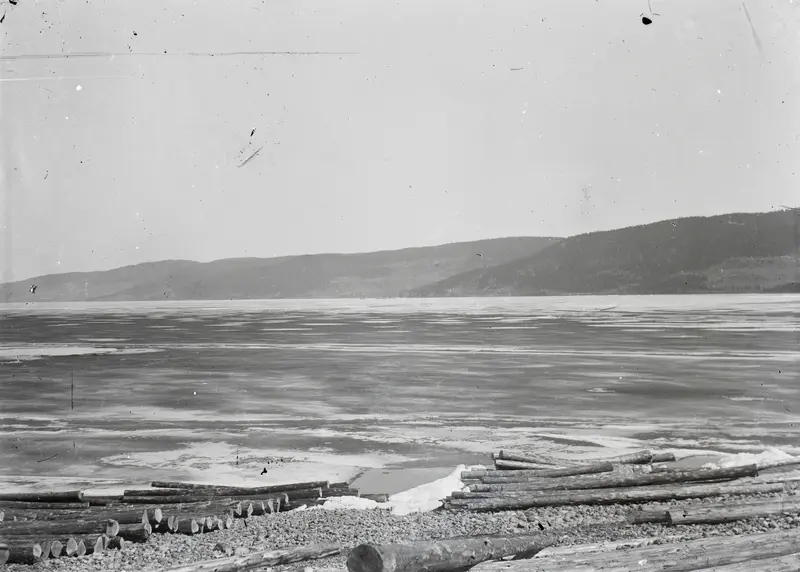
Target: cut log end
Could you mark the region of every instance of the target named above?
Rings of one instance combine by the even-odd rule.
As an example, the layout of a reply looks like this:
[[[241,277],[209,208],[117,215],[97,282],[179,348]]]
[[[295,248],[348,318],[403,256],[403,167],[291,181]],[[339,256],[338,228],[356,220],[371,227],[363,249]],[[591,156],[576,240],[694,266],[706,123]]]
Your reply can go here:
[[[347,568],[349,572],[384,572],[383,560],[379,551],[372,546],[368,545],[360,545],[352,550],[347,560]]]

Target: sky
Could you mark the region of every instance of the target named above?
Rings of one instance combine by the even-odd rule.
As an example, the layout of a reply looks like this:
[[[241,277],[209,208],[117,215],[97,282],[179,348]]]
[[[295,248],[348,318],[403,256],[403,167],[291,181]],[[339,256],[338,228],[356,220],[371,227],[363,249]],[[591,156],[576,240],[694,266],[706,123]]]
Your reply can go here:
[[[390,249],[505,236],[566,236],[684,216],[761,211],[799,204],[800,108],[800,0],[640,0],[397,0],[177,0],[111,1],[21,0],[2,8],[0,70],[0,258],[0,282],[59,272],[98,270],[163,259],[213,260],[221,258]],[[325,52],[318,54],[261,54],[252,52]]]

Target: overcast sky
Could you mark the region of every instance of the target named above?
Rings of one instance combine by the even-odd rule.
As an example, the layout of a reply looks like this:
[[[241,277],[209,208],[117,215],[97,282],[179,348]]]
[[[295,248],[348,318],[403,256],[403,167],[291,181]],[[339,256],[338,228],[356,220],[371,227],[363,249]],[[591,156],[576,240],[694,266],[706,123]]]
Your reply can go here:
[[[0,282],[47,273],[103,269],[167,258],[206,260],[228,257],[378,250],[511,235],[562,236],[683,216],[767,210],[800,202],[797,173],[800,154],[800,0],[750,0],[745,7],[739,0],[651,0],[653,25],[643,26],[639,15],[649,13],[647,0],[399,0],[174,0],[114,1],[20,0],[0,26],[3,35],[0,136],[2,154]],[[40,59],[13,56],[80,52],[117,53],[114,57]],[[223,55],[235,51],[354,52],[349,55]],[[239,167],[259,147],[261,153]]]

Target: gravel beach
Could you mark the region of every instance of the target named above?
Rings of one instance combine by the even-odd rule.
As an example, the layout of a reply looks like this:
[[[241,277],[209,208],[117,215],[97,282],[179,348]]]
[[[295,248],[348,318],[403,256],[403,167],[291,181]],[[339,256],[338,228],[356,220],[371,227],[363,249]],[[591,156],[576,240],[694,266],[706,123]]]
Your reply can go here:
[[[489,513],[443,510],[399,516],[382,509],[366,510],[299,510],[235,521],[233,528],[194,536],[170,534],[153,534],[145,543],[128,545],[125,551],[111,551],[95,556],[53,559],[31,566],[9,565],[4,568],[10,572],[32,572],[40,570],[83,570],[140,572],[159,570],[164,567],[225,556],[217,547],[221,544],[242,554],[258,551],[328,543],[351,547],[367,542],[382,543],[404,540],[440,539],[468,535],[499,534],[517,534],[545,529],[556,533],[559,546],[662,536],[666,542],[800,528],[800,516],[761,518],[719,525],[665,526],[660,524],[630,525],[624,519],[638,505],[647,511],[688,503],[673,501],[629,506],[586,506],[547,508]],[[283,567],[282,570],[344,570],[347,551],[335,557]],[[729,501],[776,498],[781,495],[747,495],[691,500],[692,505]],[[787,487],[786,495],[800,496],[797,486]]]

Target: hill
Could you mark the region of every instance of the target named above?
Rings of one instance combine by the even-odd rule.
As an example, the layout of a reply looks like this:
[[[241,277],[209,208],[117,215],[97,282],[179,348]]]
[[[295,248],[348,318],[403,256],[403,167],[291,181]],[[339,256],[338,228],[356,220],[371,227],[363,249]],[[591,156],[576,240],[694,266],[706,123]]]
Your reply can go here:
[[[233,258],[204,263],[182,260],[171,260],[134,265],[107,271],[71,273],[42,276],[28,280],[0,285],[0,299],[7,302],[38,301],[133,301],[211,299],[328,298],[353,297],[391,297],[468,271],[505,263],[521,257],[526,257],[559,240],[554,238],[517,237],[359,254],[327,254],[292,256],[273,258]],[[29,293],[30,284],[37,284],[35,296]]]
[[[491,296],[593,294],[654,294],[769,291],[778,292],[799,291],[800,271],[797,254],[797,214],[790,211],[684,218],[608,231],[588,233],[560,241],[531,256],[484,269],[478,269],[447,278],[437,283],[406,292],[410,296]]]

